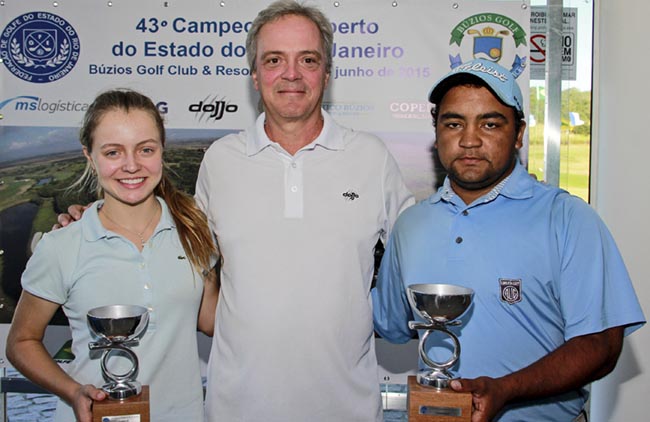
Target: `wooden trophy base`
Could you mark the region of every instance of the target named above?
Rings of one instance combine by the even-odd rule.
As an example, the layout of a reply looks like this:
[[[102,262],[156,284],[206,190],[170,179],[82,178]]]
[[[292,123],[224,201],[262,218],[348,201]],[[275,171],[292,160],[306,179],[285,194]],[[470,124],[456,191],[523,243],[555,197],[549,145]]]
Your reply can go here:
[[[471,422],[472,401],[472,397],[470,393],[459,393],[449,389],[439,389],[422,385],[417,382],[416,376],[408,376],[408,393],[407,398],[408,422]]]
[[[149,391],[149,385],[144,385],[139,395],[133,396],[123,400],[112,399],[108,398],[102,401],[94,401],[92,410],[93,418],[93,422],[150,422]]]

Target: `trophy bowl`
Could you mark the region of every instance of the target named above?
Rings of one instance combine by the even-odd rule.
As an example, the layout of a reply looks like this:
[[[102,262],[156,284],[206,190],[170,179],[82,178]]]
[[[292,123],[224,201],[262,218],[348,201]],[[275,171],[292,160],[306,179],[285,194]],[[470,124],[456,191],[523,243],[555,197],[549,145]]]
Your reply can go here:
[[[92,331],[96,335],[107,340],[112,343],[122,343],[138,336],[143,332],[147,325],[149,317],[148,311],[145,307],[134,305],[110,305],[91,309],[87,314],[87,320]]]
[[[408,287],[408,299],[411,306],[419,315],[429,323],[442,324],[446,324],[455,320],[465,313],[472,302],[474,293],[472,289],[450,284],[415,284]]]

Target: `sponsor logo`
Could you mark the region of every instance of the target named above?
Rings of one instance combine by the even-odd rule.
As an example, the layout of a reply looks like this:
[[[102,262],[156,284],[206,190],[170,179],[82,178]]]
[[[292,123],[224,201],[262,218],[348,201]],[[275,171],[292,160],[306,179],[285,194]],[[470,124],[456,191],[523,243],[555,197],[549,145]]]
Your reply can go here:
[[[451,69],[455,68],[464,62],[476,58],[483,59],[498,63],[507,68],[517,77],[524,71],[528,61],[527,35],[522,26],[510,17],[494,13],[481,13],[467,17],[455,25],[451,32],[449,61]]]
[[[168,103],[164,101],[159,101],[161,102],[156,103],[156,107],[158,110],[160,114],[164,115],[168,113],[169,107]]]
[[[221,120],[228,113],[237,113],[239,106],[229,101],[224,97],[220,97],[217,95],[205,98],[195,103],[189,105],[188,110],[195,114],[197,121],[202,122],[212,120]]]
[[[374,105],[370,104],[356,103],[345,103],[323,102],[322,106],[324,110],[328,112],[331,116],[354,116],[365,115],[374,112]]]
[[[502,301],[512,305],[516,303],[521,302],[522,298],[522,281],[518,279],[499,279],[500,289],[500,296]]]
[[[348,190],[342,194],[346,201],[354,201],[354,200],[359,198],[359,194],[351,190]]]
[[[43,112],[51,114],[61,112],[85,112],[90,105],[85,102],[74,100],[66,100],[60,99],[50,100],[46,100],[40,97],[31,95],[21,95],[0,101],[0,110],[19,112]],[[168,102],[161,101],[155,104],[159,112],[164,115],[168,113]]]
[[[17,17],[6,25],[0,37],[0,58],[13,75],[23,80],[34,83],[47,83],[56,81],[66,76],[74,67],[78,61],[80,50],[80,41],[74,28],[65,19],[48,12],[30,12]]]
[[[402,119],[427,120],[431,118],[430,109],[431,106],[427,103],[423,102],[395,101],[389,104],[389,107],[392,117],[396,119]]]
[[[59,112],[85,112],[89,105],[88,103],[72,100],[64,100],[60,99],[54,100],[45,100],[37,96],[24,95],[14,97],[0,101],[0,110],[20,112],[45,112],[51,114]]]

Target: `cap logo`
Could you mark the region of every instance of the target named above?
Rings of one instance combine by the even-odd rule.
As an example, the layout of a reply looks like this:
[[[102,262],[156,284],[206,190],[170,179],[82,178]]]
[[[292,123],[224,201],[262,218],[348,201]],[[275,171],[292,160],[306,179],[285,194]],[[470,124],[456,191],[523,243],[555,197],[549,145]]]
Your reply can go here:
[[[453,70],[456,72],[464,72],[468,71],[479,72],[483,73],[488,74],[499,80],[503,82],[508,82],[508,76],[504,73],[495,68],[485,66],[481,63],[470,63],[463,65],[458,66]]]

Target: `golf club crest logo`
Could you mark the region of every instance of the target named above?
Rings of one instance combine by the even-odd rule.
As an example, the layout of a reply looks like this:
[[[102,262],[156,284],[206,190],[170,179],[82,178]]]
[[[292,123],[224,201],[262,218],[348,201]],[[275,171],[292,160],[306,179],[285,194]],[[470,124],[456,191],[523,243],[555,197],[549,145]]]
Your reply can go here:
[[[53,82],[62,78],[72,70],[78,61],[80,50],[80,40],[74,28],[65,19],[48,12],[29,12],[17,17],[7,24],[0,35],[0,58],[13,75],[28,82],[39,83]]]
[[[451,32],[449,61],[452,69],[464,62],[473,59],[483,59],[497,63],[503,60],[502,66],[509,68],[515,77],[521,75],[527,65],[527,35],[523,28],[515,20],[503,15],[492,13],[480,13],[464,19],[455,26]]]

